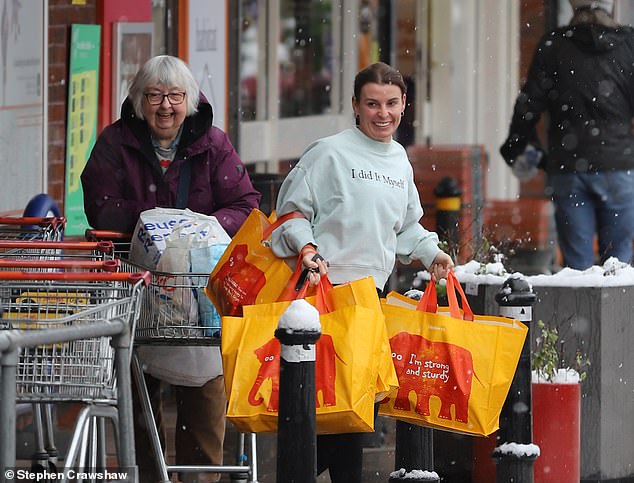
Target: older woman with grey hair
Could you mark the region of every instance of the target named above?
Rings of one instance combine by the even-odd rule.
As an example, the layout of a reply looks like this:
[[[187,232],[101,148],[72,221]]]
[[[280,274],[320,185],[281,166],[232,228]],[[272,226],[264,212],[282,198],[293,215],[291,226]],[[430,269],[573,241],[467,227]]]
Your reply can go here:
[[[215,216],[229,235],[234,235],[254,207],[258,207],[260,194],[254,189],[244,166],[226,134],[212,124],[212,107],[202,94],[188,66],[179,58],[163,55],[152,58],[142,66],[130,86],[129,95],[122,105],[121,118],[104,129],[97,140],[81,177],[86,215],[91,226],[98,229],[132,232],[142,211],[157,207],[188,208],[196,212]],[[186,383],[172,386],[177,406],[176,441],[176,460],[178,465],[222,465],[226,402],[222,369],[220,364],[216,371],[201,387]],[[142,418],[135,418],[135,436],[141,481],[155,482],[159,480],[149,447],[148,434],[142,426]],[[146,379],[159,428],[161,424],[161,381],[146,373]]]
[[[176,57],[161,55],[148,60],[139,71],[131,84],[128,97],[122,106],[120,119],[103,130],[96,143],[81,177],[84,194],[85,209],[89,224],[95,228],[132,232],[141,212],[158,206],[175,207],[179,182],[183,168],[190,171],[189,189],[183,206],[200,213],[216,216],[229,235],[233,235],[253,208],[258,206],[260,195],[253,187],[243,164],[226,134],[212,124],[213,114],[212,107],[202,94],[188,66]]]

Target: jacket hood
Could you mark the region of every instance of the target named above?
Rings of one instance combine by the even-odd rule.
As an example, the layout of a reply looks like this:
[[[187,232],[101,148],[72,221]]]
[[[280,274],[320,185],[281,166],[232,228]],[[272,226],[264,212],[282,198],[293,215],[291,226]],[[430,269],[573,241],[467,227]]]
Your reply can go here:
[[[631,32],[626,32],[630,27],[622,27],[614,28],[602,25],[591,23],[580,23],[563,29],[563,35],[570,38],[581,50],[588,52],[602,53],[612,50],[625,41],[631,36]]]
[[[183,124],[183,132],[181,136],[181,146],[188,146],[207,132],[213,123],[213,111],[212,107],[201,91],[197,113],[186,117]],[[121,112],[121,120],[130,125],[131,129],[140,140],[148,140],[148,127],[146,122],[137,117],[131,101],[128,96],[122,105]]]

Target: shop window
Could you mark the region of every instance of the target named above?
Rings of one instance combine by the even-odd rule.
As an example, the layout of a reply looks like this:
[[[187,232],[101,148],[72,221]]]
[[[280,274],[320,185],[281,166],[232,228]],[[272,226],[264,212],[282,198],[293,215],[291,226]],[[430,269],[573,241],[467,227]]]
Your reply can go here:
[[[332,2],[328,1],[314,2],[306,0],[297,1],[283,0],[281,4],[281,21],[280,46],[278,53],[280,92],[280,117],[306,116],[330,112],[332,107],[330,91],[333,74],[333,58]]]
[[[261,55],[264,55],[265,49],[258,40],[260,36],[259,12],[257,0],[241,0],[242,25],[240,55],[240,115],[242,121],[251,121],[257,119],[258,81],[258,70]]]
[[[262,30],[270,31],[262,20],[265,13],[262,8],[258,9],[258,0],[241,0],[241,11],[242,21],[240,82],[241,88],[241,120],[245,121],[265,119],[269,116],[259,110],[264,109],[263,100],[257,98],[266,90],[268,96],[273,93],[264,86],[259,86],[268,76],[260,75],[264,65],[277,66],[278,72],[277,94],[279,98],[279,112],[275,114],[281,118],[298,117],[331,113],[333,105],[332,96],[333,62],[334,41],[333,36],[333,6],[330,0],[316,2],[308,0],[281,0],[277,35],[268,34],[265,42]],[[263,59],[267,51],[266,42],[277,42],[276,59]]]

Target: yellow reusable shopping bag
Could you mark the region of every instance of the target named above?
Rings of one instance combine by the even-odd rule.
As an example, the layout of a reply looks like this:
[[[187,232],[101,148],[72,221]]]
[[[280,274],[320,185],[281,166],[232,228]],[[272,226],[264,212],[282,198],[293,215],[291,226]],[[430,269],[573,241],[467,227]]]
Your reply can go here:
[[[387,345],[384,319],[382,311],[356,304],[343,305],[339,297],[329,290],[307,299],[319,309],[322,334],[316,345],[316,389],[317,433],[364,432],[373,431],[374,409],[380,365],[378,355]],[[233,361],[228,361],[233,370],[229,378],[227,418],[241,431],[248,432],[276,431],[279,399],[279,364],[280,344],[273,334],[283,313],[291,302],[287,301],[265,304],[244,306],[242,318],[228,317],[230,323],[225,327],[223,318],[223,362],[232,357]],[[225,350],[224,340],[226,331],[242,330],[239,348],[232,354]],[[235,347],[235,334],[231,333],[229,345]],[[334,300],[338,300],[339,307],[330,305]],[[235,323],[236,319],[242,319],[242,325]],[[392,384],[397,381],[394,373]],[[376,290],[371,286],[377,300]]]
[[[221,316],[232,316],[241,315],[242,305],[267,303],[276,301],[286,288],[293,271],[284,259],[275,256],[267,240],[273,230],[289,219],[302,217],[301,213],[297,212],[288,213],[275,220],[269,218],[258,209],[253,209],[230,243],[210,275],[205,292]]]
[[[233,378],[238,351],[244,326],[244,317],[226,316],[222,318],[222,325],[223,327],[221,341],[221,350],[223,366],[223,373],[226,393],[228,396],[232,385]]]
[[[519,321],[503,317],[473,315],[458,281],[452,271],[447,277],[447,294],[450,307],[435,310],[435,283],[430,281],[420,302],[407,306],[402,297],[387,297],[383,304],[394,364],[399,382],[399,388],[391,392],[381,403],[378,413],[414,424],[474,435],[489,435],[499,428],[499,416],[511,385],[528,328]],[[462,311],[458,304],[456,290],[462,298]],[[390,303],[391,298],[396,299],[396,303]]]

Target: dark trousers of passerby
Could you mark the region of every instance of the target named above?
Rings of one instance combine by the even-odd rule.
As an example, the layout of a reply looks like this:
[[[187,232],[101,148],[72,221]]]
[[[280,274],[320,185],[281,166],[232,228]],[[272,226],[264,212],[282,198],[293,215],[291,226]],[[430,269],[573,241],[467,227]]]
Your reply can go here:
[[[223,376],[219,376],[200,387],[178,386],[171,386],[176,402],[177,417],[175,431],[176,463],[180,465],[223,465],[223,445],[225,426],[226,401]],[[148,431],[144,420],[136,385],[133,382],[133,409],[136,416],[134,421],[136,458],[141,483],[154,483],[160,480],[154,459]],[[165,424],[162,407],[163,394],[160,380],[145,373],[145,380],[162,448],[165,453]],[[220,474],[205,474],[205,481],[219,481]],[[185,482],[189,476],[195,475],[182,475]]]
[[[365,433],[343,433],[339,434],[317,435],[317,473],[320,474],[328,468],[330,477],[332,483],[362,483],[363,455],[363,446]],[[374,407],[374,419],[376,422],[379,407],[378,402]]]

